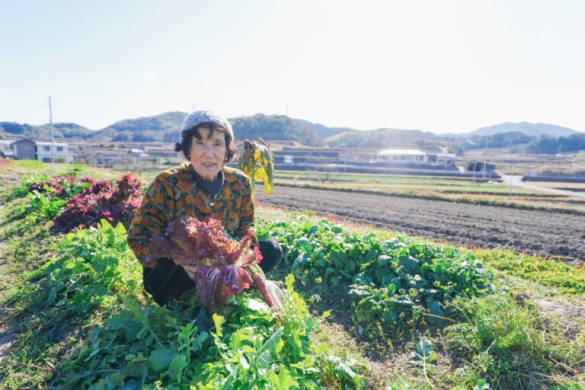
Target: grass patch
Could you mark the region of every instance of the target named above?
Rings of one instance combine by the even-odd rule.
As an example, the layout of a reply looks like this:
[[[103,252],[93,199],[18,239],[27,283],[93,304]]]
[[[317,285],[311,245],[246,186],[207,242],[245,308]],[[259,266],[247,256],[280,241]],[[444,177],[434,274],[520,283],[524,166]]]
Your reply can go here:
[[[581,369],[583,356],[576,349],[560,345],[544,328],[539,312],[533,304],[527,304],[520,306],[510,295],[499,294],[470,300],[458,300],[453,305],[460,311],[463,322],[459,324],[450,326],[445,329],[446,338],[461,361],[470,366],[475,375],[470,376],[470,385],[483,378],[496,388],[530,388],[551,386],[556,382],[566,381],[576,383],[575,378],[569,378]],[[562,370],[553,373],[560,365]]]
[[[481,250],[474,253],[488,266],[492,267],[506,274],[515,276],[536,282],[544,286],[552,287],[562,292],[569,294],[581,294],[585,293],[585,268],[576,268],[560,261],[528,255],[518,254],[509,251],[495,250]]]

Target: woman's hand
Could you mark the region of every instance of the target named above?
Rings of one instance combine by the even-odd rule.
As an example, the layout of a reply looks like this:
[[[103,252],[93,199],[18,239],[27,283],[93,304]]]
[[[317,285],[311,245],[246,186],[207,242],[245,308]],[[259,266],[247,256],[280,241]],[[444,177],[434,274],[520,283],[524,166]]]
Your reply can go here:
[[[182,265],[185,271],[191,279],[195,280],[195,276],[197,271],[197,266],[194,266]]]

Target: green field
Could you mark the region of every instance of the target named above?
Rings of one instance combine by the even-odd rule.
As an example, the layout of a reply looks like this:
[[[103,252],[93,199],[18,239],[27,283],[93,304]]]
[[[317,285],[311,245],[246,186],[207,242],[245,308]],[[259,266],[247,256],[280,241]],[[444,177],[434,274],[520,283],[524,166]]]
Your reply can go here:
[[[124,227],[120,224],[115,228],[106,223],[89,229],[76,229],[67,234],[51,233],[52,217],[64,206],[50,194],[29,194],[23,181],[34,182],[33,174],[68,174],[115,179],[119,173],[85,167],[14,162],[0,166],[0,258],[0,333],[0,388],[144,389],[298,389],[354,389],[580,389],[585,380],[585,270],[545,259],[502,251],[467,250],[401,236],[364,225],[341,225],[306,212],[286,213],[279,209],[259,208],[257,224],[259,238],[277,238],[286,253],[282,266],[267,277],[282,281],[287,294],[282,322],[260,304],[258,291],[250,290],[231,300],[201,330],[192,323],[198,310],[197,294],[188,294],[174,306],[159,309],[141,287],[141,269],[126,245]]]

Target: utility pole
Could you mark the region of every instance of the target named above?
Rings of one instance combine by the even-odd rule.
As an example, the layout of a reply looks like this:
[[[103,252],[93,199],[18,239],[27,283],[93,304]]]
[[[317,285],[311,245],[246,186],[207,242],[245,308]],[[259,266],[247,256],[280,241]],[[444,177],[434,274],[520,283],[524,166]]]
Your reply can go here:
[[[512,182],[514,171],[512,168],[509,177],[509,198],[511,198],[512,194]]]
[[[484,146],[484,161],[483,172],[483,176],[484,182],[485,182],[487,171],[487,139],[484,138],[485,143]]]
[[[513,176],[511,174],[509,177],[509,198],[511,198],[512,194],[512,180]]]
[[[52,119],[52,110],[51,97],[49,97],[49,103],[50,119],[51,139],[52,161],[51,159],[52,164],[53,163],[55,162],[55,150],[54,131]]]

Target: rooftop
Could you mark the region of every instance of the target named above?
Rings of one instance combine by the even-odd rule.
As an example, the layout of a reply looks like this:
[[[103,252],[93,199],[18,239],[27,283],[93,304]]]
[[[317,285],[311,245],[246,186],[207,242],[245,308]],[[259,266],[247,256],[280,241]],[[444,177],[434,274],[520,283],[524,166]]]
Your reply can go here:
[[[379,151],[377,154],[380,155],[408,155],[425,156],[427,153],[417,149],[395,148],[390,148]]]

